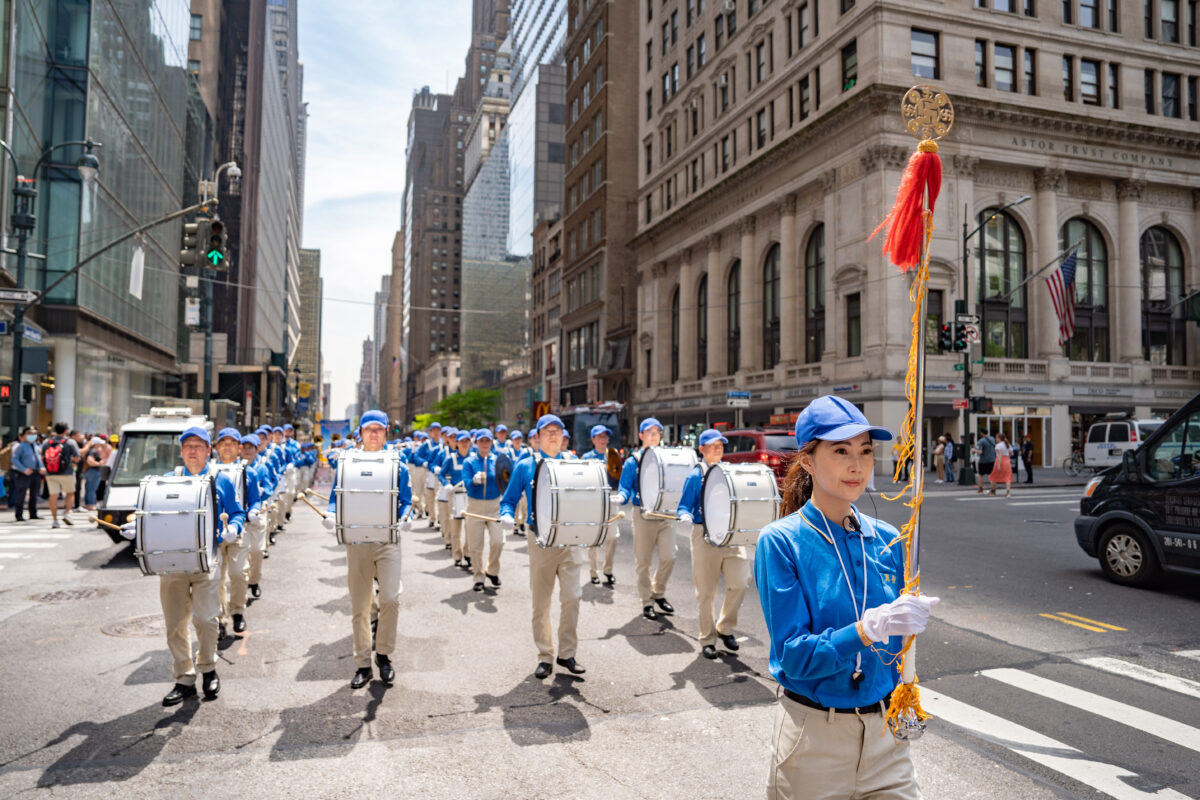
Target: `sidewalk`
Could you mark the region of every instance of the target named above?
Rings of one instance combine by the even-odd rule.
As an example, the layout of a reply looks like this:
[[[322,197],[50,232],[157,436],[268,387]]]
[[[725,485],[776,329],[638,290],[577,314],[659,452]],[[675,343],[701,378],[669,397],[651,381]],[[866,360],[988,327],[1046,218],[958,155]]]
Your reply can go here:
[[[1046,467],[1034,469],[1034,483],[1025,483],[1025,471],[1021,471],[1019,480],[1014,479],[1013,487],[1019,486],[1022,490],[1037,489],[1050,489],[1068,487],[1083,487],[1094,476],[1090,470],[1076,477],[1068,477],[1061,468]],[[930,470],[926,475],[926,487],[951,488],[957,487],[964,489],[974,488],[974,482],[969,486],[961,486],[957,481],[957,475],[955,483],[935,484],[937,474]],[[876,475],[876,487],[885,487],[890,485],[891,474],[883,476]]]

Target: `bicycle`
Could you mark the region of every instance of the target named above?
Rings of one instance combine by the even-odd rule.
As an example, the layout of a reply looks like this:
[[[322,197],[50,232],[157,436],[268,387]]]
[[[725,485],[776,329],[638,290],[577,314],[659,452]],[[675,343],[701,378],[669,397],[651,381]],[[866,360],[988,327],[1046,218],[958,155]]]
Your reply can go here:
[[[1078,477],[1085,468],[1083,454],[1078,450],[1074,450],[1071,456],[1067,457],[1063,460],[1062,467],[1066,475],[1070,477]]]

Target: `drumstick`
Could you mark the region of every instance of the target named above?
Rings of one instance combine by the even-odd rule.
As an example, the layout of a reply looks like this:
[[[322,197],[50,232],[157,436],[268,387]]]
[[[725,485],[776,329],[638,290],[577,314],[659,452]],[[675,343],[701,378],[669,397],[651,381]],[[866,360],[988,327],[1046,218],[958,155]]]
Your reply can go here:
[[[101,526],[120,532],[122,531],[121,526],[108,522],[99,519],[94,516],[88,516],[89,521],[93,522]]]
[[[625,513],[623,511],[619,511],[616,515],[607,520],[604,524],[607,525],[625,517]]]
[[[502,519],[495,517],[487,516],[464,511],[462,516],[490,522],[500,523]]]
[[[311,488],[310,488],[305,491],[309,494],[314,495],[323,500],[328,501],[329,497],[326,495],[324,495]]]
[[[679,521],[678,517],[673,515],[658,513],[660,512],[651,512],[643,511],[643,516],[649,518],[670,521]]]
[[[307,505],[319,514],[324,519],[328,518],[328,515],[324,512],[323,512],[310,502],[306,496],[300,494],[299,498]]]

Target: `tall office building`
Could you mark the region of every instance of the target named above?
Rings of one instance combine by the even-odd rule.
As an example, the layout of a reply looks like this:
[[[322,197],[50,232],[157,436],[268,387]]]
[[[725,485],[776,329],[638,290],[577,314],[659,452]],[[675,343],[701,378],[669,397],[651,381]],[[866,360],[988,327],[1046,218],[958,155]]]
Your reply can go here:
[[[364,412],[375,408],[377,404],[377,395],[375,382],[377,374],[377,350],[373,339],[369,337],[362,342],[362,362],[360,368],[360,375],[356,393],[356,416],[361,416]]]
[[[313,413],[322,410],[322,383],[321,378],[323,367],[321,351],[322,324],[323,281],[320,270],[321,252],[315,249],[301,249],[299,266],[300,290],[300,340],[294,364],[300,368],[298,381],[309,385],[309,396],[301,399],[297,409],[301,417],[312,419]]]

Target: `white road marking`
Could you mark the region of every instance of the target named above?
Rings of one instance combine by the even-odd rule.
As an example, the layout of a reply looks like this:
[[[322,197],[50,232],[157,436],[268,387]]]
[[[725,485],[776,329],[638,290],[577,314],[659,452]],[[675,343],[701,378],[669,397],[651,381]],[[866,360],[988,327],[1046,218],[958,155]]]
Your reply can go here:
[[[1076,499],[1074,500],[1044,501],[1016,502],[1010,502],[1005,505],[1012,506],[1043,506],[1072,505],[1077,506],[1080,500]]]
[[[1193,660],[1200,661],[1200,650],[1191,650],[1189,651],[1173,651],[1171,654]]]
[[[982,670],[982,675],[1012,686],[1134,728],[1172,743],[1200,752],[1200,730],[1152,712],[1023,671],[1009,668]]]
[[[1195,698],[1200,698],[1200,682],[1164,673],[1132,663],[1109,657],[1081,658],[1078,663],[1107,672],[1136,680]]]
[[[941,694],[926,687],[921,687],[922,706],[937,718],[970,731],[981,738],[1006,748],[1022,756],[1087,785],[1117,800],[1190,800],[1184,795],[1167,787],[1152,793],[1134,788],[1127,779],[1138,779],[1137,775],[1115,765],[1088,759],[1082,751],[1024,727]]]
[[[4,534],[0,535],[0,541],[42,540],[51,539],[63,540],[71,538],[71,534],[42,533],[44,534]]]
[[[18,553],[0,552],[0,559],[17,559],[24,558],[28,557],[28,554],[22,553]]]
[[[23,548],[31,548],[40,549],[57,547],[58,543],[32,542],[23,542],[10,544],[0,541],[0,548],[6,549]]]

